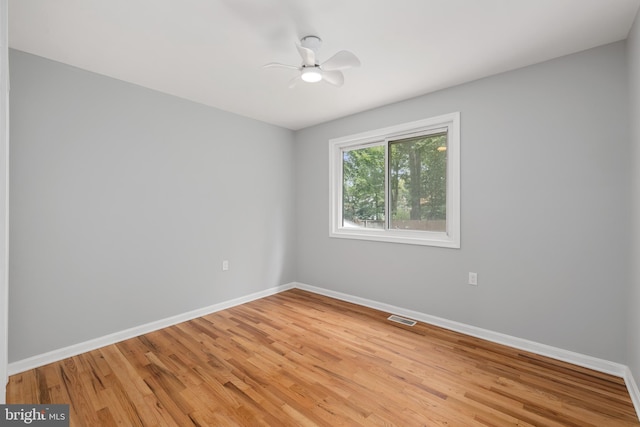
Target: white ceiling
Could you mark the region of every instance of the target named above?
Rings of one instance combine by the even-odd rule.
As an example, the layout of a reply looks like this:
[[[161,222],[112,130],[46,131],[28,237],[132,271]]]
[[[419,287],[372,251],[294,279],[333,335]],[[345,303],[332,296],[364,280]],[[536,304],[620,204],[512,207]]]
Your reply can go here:
[[[626,38],[640,4],[640,0],[167,0],[9,0],[9,41],[13,48],[287,128],[298,129],[462,83]],[[301,61],[294,44],[305,35],[316,35],[324,39],[318,57],[321,62],[340,50],[351,50],[361,59],[362,67],[345,71],[345,85],[339,88],[323,83],[303,84],[289,90],[288,81],[297,74],[295,70],[261,68],[264,64],[275,61],[298,66]]]

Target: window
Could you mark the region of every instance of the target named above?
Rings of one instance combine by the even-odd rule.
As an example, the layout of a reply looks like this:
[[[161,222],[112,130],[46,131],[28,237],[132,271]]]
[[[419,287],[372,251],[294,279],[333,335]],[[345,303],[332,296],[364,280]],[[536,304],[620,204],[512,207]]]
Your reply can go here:
[[[437,117],[330,140],[330,172],[331,216],[330,237],[371,240],[455,248],[460,248],[460,151],[459,112]]]

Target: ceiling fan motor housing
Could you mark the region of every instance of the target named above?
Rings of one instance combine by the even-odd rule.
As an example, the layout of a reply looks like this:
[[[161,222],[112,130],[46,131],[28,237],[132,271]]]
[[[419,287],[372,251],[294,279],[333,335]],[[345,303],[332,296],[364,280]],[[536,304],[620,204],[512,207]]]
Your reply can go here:
[[[311,50],[315,52],[317,52],[320,47],[322,43],[322,41],[319,37],[311,35],[307,36],[306,36],[301,39],[301,46]]]

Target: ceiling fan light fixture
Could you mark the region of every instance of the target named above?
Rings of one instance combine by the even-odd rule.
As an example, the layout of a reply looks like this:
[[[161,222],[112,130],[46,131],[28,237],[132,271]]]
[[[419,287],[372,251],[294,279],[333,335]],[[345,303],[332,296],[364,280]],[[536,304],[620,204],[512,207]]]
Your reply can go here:
[[[302,80],[309,83],[313,83],[318,82],[322,80],[322,75],[318,67],[305,67],[302,69],[301,78]]]

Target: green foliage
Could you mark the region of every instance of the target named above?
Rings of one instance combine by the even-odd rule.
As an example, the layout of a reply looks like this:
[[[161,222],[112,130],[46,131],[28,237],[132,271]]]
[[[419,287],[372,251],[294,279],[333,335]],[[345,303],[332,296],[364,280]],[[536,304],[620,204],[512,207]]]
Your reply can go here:
[[[408,218],[412,220],[446,220],[446,165],[447,161],[446,150],[447,137],[445,133],[423,137],[418,137],[390,142],[389,148],[390,152],[390,173],[391,205],[392,219],[399,220]]]
[[[343,218],[349,221],[358,222],[366,220],[383,221],[385,212],[384,205],[384,184],[385,159],[384,146],[375,146],[361,149],[347,151],[343,153]]]
[[[446,198],[447,134],[438,134],[397,140],[389,142],[389,172],[390,207],[392,221],[429,221],[446,219]],[[367,221],[385,221],[385,146],[379,145],[347,151],[343,152],[343,219],[359,224]]]

